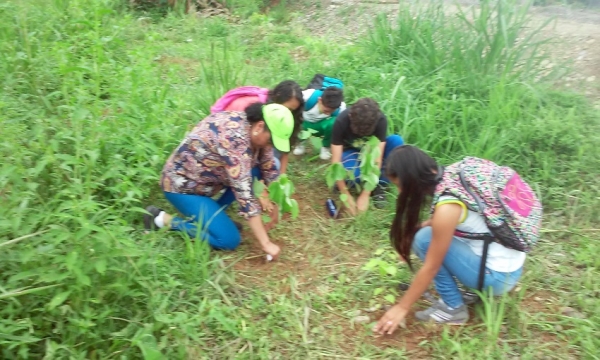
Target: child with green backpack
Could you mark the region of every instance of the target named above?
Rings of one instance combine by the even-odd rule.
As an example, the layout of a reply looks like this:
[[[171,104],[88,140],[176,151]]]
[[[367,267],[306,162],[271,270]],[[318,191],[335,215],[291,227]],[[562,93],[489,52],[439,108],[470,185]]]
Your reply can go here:
[[[333,125],[338,114],[342,111],[346,109],[346,104],[342,101],[344,100],[343,89],[343,83],[338,79],[326,76],[321,74],[317,74],[308,86],[306,90],[302,91],[304,101],[303,122],[303,130],[312,130],[313,136],[322,137],[322,146],[320,152],[320,159],[327,160],[331,159],[331,150],[330,150]],[[305,152],[305,144],[300,144],[294,149],[293,154],[297,156],[302,156]]]

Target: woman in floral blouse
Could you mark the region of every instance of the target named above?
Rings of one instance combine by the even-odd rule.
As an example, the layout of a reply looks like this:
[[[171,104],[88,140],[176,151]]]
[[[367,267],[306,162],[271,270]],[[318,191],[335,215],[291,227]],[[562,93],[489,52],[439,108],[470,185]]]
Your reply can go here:
[[[239,204],[239,213],[247,219],[254,234],[265,252],[275,258],[280,254],[280,248],[270,241],[260,215],[262,211],[273,212],[273,206],[264,193],[258,200],[253,191],[253,176],[263,180],[267,186],[278,177],[279,173],[274,160],[273,147],[282,152],[290,152],[290,140],[294,127],[294,119],[290,111],[284,105],[255,103],[247,107],[245,112],[218,112],[201,121],[185,138],[169,158],[162,171],[161,186],[167,199],[185,218],[172,216],[153,206],[149,206],[144,221],[147,230],[168,227],[173,230],[184,231],[192,238],[198,236],[208,241],[211,246],[218,249],[234,250],[241,241],[239,227],[225,214],[225,209],[236,199]],[[223,189],[227,189],[218,200],[211,199]],[[199,235],[197,226],[203,227]]]

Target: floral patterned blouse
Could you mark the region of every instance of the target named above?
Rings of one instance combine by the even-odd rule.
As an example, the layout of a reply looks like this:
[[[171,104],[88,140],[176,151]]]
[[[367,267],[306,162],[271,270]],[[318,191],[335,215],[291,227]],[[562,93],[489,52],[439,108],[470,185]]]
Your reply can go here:
[[[162,171],[161,184],[163,191],[184,194],[191,194],[212,197],[225,187],[231,187],[240,206],[240,214],[246,218],[256,216],[261,213],[260,203],[254,195],[252,186],[253,180],[251,172],[253,167],[259,166],[264,181],[266,185],[277,179],[279,173],[275,165],[273,148],[269,147],[256,151],[252,149],[250,141],[250,124],[247,120],[244,112],[220,112],[211,115],[197,124],[170,156]]]

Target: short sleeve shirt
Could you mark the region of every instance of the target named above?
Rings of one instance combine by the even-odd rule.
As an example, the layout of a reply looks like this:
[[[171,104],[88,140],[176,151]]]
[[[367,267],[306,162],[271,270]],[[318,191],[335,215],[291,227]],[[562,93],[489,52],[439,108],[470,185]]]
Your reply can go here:
[[[342,145],[346,149],[360,149],[364,143],[365,139],[353,133],[350,128],[350,119],[348,110],[343,110],[337,117],[332,129],[332,145]],[[386,142],[388,124],[387,123],[387,117],[383,114],[382,114],[372,135],[378,138],[382,142]]]

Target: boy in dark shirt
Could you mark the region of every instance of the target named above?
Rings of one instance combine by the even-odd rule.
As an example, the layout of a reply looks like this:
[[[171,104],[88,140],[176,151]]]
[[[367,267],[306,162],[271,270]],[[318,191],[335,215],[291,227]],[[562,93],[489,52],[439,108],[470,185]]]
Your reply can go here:
[[[390,154],[393,149],[404,144],[402,137],[398,135],[387,136],[387,118],[381,111],[377,102],[370,98],[362,98],[350,107],[339,114],[333,126],[331,146],[332,154],[332,163],[342,163],[345,168],[354,172],[355,182],[360,183],[360,172],[359,153],[366,139],[371,136],[377,137],[380,141],[380,156],[376,163],[382,168],[386,157]],[[385,195],[382,185],[390,182],[382,175],[378,186],[371,192],[364,189],[355,200],[349,192],[345,181],[338,181],[336,185],[340,193],[348,195],[349,212],[353,215],[367,210],[369,205],[370,197],[374,197],[374,206],[379,207],[385,207]]]

